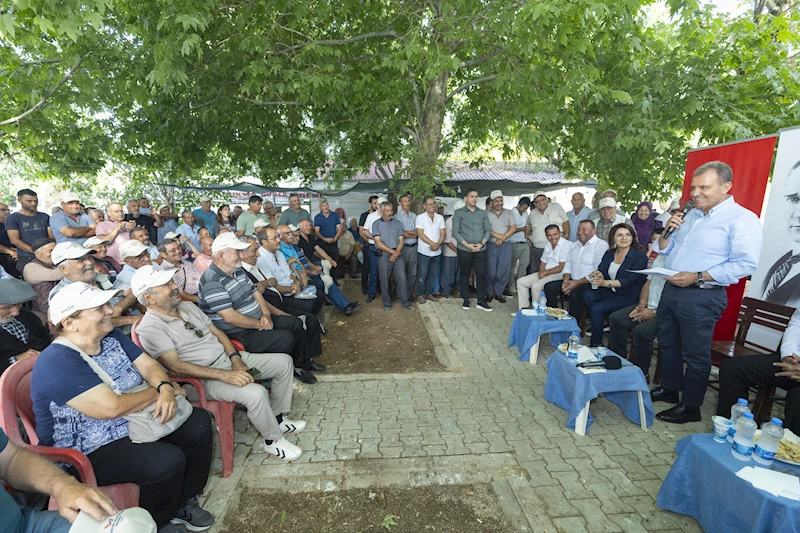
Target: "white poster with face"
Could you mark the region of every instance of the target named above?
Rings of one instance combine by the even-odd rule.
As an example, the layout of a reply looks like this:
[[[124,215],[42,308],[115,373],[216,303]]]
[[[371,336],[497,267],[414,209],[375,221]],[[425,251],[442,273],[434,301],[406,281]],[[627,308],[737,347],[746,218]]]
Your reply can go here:
[[[800,307],[800,127],[780,131],[778,147],[770,194],[767,200],[763,222],[763,243],[760,260],[756,272],[752,275],[748,296],[760,300],[795,308]]]

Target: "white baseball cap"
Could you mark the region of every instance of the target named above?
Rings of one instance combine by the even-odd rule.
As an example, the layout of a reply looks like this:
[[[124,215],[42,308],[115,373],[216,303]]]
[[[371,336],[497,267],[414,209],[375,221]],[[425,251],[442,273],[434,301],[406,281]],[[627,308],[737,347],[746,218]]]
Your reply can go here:
[[[170,207],[166,204],[160,204],[162,205],[158,206],[157,210],[159,213],[162,209]]]
[[[106,518],[103,522],[99,522],[86,512],[81,511],[75,521],[70,528],[69,533],[154,533],[158,530],[155,522],[147,510],[138,507],[126,509],[111,517]]]
[[[116,290],[103,290],[93,285],[90,285],[83,282],[74,282],[69,284],[60,290],[51,298],[49,310],[50,321],[56,326],[65,318],[80,310],[90,309],[102,306],[114,297],[122,293],[122,291]]]
[[[490,199],[493,200],[499,197],[503,197],[503,194],[501,190],[495,190],[490,193]]]
[[[178,239],[178,234],[174,232],[169,232],[164,235],[164,240],[169,239]]]
[[[119,250],[120,255],[123,260],[127,258],[137,257],[149,249],[141,242],[135,239],[131,239],[126,241],[120,245]]]
[[[200,202],[211,202],[211,198],[208,196],[204,196],[200,198]]]
[[[169,282],[173,277],[177,270],[173,269],[162,269],[155,265],[146,265],[136,270],[131,279],[131,288],[133,295],[137,297],[150,288],[161,286]]]
[[[296,226],[292,224],[289,224],[288,226],[291,232],[295,232],[299,230],[300,229]]]
[[[254,229],[262,227],[270,226],[268,222],[260,218],[254,222]]]
[[[607,198],[602,198],[599,202],[599,208],[612,207],[616,207],[616,201],[615,199],[610,197],[605,197]]]
[[[216,254],[221,251],[228,249],[243,250],[247,249],[251,244],[248,242],[241,242],[234,233],[228,232],[216,237],[212,245],[212,254]]]
[[[74,242],[63,242],[57,244],[52,251],[51,259],[54,265],[57,265],[66,260],[73,259],[80,259],[90,254],[95,254],[98,252],[86,248]]]
[[[669,209],[667,210],[671,211],[680,209],[680,198],[675,198],[670,202]]]
[[[79,196],[75,193],[69,192],[67,192],[63,194],[61,199],[62,203],[79,202],[80,202],[80,200]]]
[[[91,246],[96,246],[104,243],[109,244],[111,241],[101,237],[93,236],[84,241],[83,246],[88,249]]]
[[[532,202],[533,201],[539,196],[544,196],[547,198],[548,198],[546,193],[542,191],[535,191],[531,198]]]

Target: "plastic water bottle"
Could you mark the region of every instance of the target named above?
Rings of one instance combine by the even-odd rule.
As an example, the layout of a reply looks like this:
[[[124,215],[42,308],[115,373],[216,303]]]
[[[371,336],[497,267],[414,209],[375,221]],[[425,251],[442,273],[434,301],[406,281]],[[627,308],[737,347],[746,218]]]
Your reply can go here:
[[[737,423],[740,416],[745,412],[750,412],[747,399],[739,398],[736,403],[731,408],[731,419],[732,425],[727,438],[728,442],[733,443],[737,428]]]
[[[770,422],[765,423],[762,427],[761,434],[755,447],[752,458],[758,463],[765,466],[770,466],[773,462],[775,453],[778,449],[778,445],[784,434],[783,424],[781,419],[777,418],[772,418]]]
[[[580,342],[579,332],[575,331],[569,336],[568,351],[568,359],[572,362],[576,362],[578,358],[578,346]]]
[[[753,415],[749,410],[740,416],[737,422],[737,429],[731,452],[734,457],[742,461],[748,461],[751,459],[754,446],[754,437],[757,427]]]
[[[541,291],[541,292],[538,303],[539,309],[541,313],[545,312],[547,308],[547,298],[544,291]]]

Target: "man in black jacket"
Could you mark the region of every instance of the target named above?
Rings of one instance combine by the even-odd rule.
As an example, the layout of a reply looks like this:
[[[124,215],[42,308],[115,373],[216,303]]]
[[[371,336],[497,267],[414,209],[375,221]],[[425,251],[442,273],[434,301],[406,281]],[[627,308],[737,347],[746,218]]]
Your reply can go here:
[[[36,314],[22,306],[23,303],[33,300],[36,295],[29,283],[14,278],[0,279],[0,374],[16,361],[28,356],[37,354],[50,344],[51,338],[49,331],[44,325],[42,321]]]

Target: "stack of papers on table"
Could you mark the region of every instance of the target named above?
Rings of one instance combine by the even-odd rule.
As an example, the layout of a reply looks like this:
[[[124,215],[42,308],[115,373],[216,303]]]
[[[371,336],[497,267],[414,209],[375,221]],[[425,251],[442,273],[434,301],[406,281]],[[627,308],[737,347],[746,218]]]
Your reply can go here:
[[[783,497],[800,502],[800,478],[795,476],[759,467],[748,466],[743,468],[736,473],[736,476],[747,481],[757,488],[765,491],[775,496]]]

